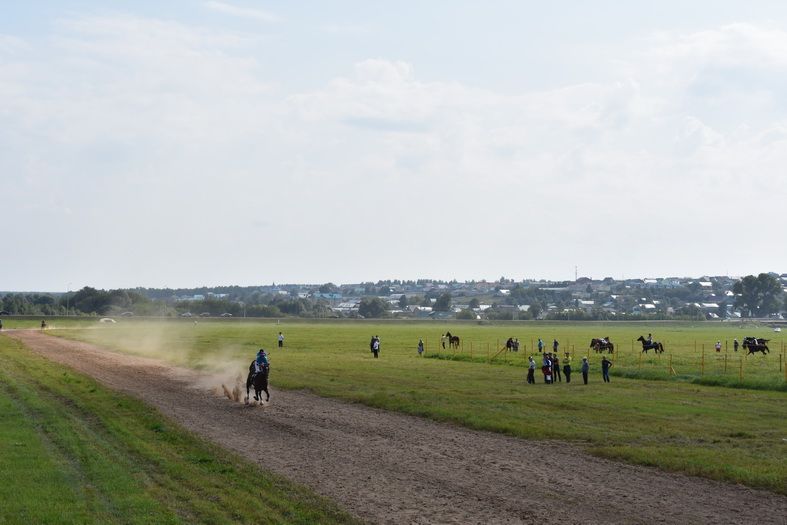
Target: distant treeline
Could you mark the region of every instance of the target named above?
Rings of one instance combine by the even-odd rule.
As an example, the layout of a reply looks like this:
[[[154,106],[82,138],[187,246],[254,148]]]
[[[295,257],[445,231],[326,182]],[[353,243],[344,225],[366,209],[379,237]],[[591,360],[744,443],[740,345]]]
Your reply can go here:
[[[558,320],[615,320],[704,319],[707,315],[698,305],[711,302],[721,318],[734,310],[742,317],[762,317],[787,311],[787,297],[779,276],[763,273],[756,276],[750,275],[736,281],[726,278],[713,281],[710,291],[695,281],[673,288],[656,288],[606,280],[601,285],[588,279],[556,286],[538,286],[531,283],[518,283],[502,278],[493,288],[488,285],[482,293],[453,281],[381,281],[339,286],[332,283],[313,285],[226,286],[183,289],[155,289],[143,288],[104,290],[88,287],[62,294],[32,293],[7,293],[0,297],[0,313],[7,315],[124,315],[152,316],[207,315],[211,316],[282,317],[289,316],[311,318],[340,317],[382,318],[423,316],[425,307],[436,318],[507,320],[545,319]],[[645,311],[641,308],[644,303],[651,307]],[[333,308],[344,302],[345,308]]]

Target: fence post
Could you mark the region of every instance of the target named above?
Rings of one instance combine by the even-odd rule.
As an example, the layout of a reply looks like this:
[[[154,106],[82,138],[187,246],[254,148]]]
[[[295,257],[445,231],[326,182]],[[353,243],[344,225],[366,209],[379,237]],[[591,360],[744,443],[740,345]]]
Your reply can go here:
[[[726,375],[727,369],[727,355],[725,352],[724,359],[724,372]]]
[[[428,353],[428,337],[429,336],[425,337],[425,345],[424,352],[425,354]]]
[[[668,376],[673,374],[672,361],[672,355],[670,352],[669,357],[669,361]]]
[[[700,373],[701,377],[704,376],[704,365],[705,357],[704,346],[704,342],[702,345],[701,368]]]
[[[743,358],[741,355],[740,359],[739,378],[739,382],[742,382],[743,380]]]
[[[642,353],[640,353],[639,358],[638,369],[641,369],[642,361]]]
[[[473,344],[471,340],[470,345],[470,354],[471,360],[473,357]]]
[[[489,342],[487,342],[486,347],[487,360],[489,360]]]

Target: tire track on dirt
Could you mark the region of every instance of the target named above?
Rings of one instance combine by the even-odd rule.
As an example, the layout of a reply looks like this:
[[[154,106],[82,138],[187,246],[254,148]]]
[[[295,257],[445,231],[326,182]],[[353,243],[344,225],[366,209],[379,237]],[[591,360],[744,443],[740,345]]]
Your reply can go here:
[[[264,408],[246,406],[189,385],[205,384],[206,376],[148,359],[115,353],[93,345],[48,336],[36,331],[7,332],[41,355],[96,378],[105,385],[144,400],[186,428],[259,464],[333,499],[359,517],[373,523],[561,523],[692,523],[715,524],[738,523],[787,524],[787,497],[765,491],[595,458],[568,443],[530,441],[463,428],[293,391],[272,391],[272,403]]]

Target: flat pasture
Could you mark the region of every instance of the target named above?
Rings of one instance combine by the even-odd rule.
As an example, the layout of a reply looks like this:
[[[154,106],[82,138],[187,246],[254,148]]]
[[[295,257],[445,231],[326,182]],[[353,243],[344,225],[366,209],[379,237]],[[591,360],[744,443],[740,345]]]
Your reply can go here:
[[[568,441],[581,445],[593,454],[787,493],[787,396],[782,389],[784,371],[778,366],[784,340],[766,327],[700,323],[605,324],[597,323],[513,323],[500,325],[366,322],[343,323],[240,321],[155,321],[123,320],[114,325],[75,330],[51,330],[52,334],[86,341],[125,352],[156,357],[209,372],[230,370],[242,375],[258,348],[265,347],[272,356],[271,384],[275,388],[302,389],[322,395],[519,437]],[[578,373],[570,384],[545,385],[539,376],[537,385],[525,385],[525,361],[539,336],[549,345],[557,337],[563,351],[573,352],[575,370],[592,337],[607,336],[618,345],[613,371],[628,377],[615,376],[610,384],[601,383],[599,357],[590,351],[591,384],[582,386]],[[732,352],[732,339],[750,335],[771,338],[772,354],[744,357],[744,384],[734,384],[740,377],[740,353]],[[650,332],[667,347],[664,355],[642,358],[630,341]],[[460,350],[438,350],[441,334],[448,330],[462,338]],[[520,338],[520,353],[497,353],[509,336]],[[427,356],[440,352],[447,360],[418,357],[416,347],[419,337],[427,343]],[[368,346],[372,335],[378,335],[382,343],[380,359],[373,359]],[[730,387],[695,384],[714,375],[731,380]],[[665,370],[664,376],[651,379],[646,376],[647,364]],[[718,340],[730,342],[726,352],[717,354],[711,347]],[[284,349],[276,348],[276,334],[281,330],[285,336]],[[698,357],[704,369],[691,370]],[[676,374],[665,371],[670,358]],[[727,372],[723,370],[722,354],[727,355]]]

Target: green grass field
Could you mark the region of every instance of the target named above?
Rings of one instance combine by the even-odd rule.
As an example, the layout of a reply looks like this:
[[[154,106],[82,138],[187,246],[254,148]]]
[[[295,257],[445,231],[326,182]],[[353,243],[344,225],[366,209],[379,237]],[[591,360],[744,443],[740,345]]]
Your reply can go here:
[[[232,454],[192,436],[142,403],[104,388],[88,377],[57,367],[28,351],[19,343],[0,335],[0,502],[0,523],[18,524],[41,523],[283,523],[350,523],[355,521],[328,501],[279,477],[262,471]]]
[[[608,335],[613,341],[628,340],[647,332],[664,341],[673,356],[674,366],[693,358],[694,339],[706,344],[752,333],[759,335],[766,330],[743,329],[721,325],[657,324],[653,325],[545,324],[498,325],[411,323],[336,323],[206,322],[125,322],[93,329],[52,331],[58,335],[85,340],[127,352],[164,358],[174,363],[204,369],[224,368],[229,363],[242,372],[262,345],[271,351],[273,388],[306,389],[322,395],[526,438],[567,440],[581,444],[594,454],[787,493],[787,395],[782,391],[707,386],[679,380],[661,381],[615,377],[610,385],[601,383],[598,359],[591,354],[591,384],[525,385],[523,368],[514,364],[524,360],[529,350],[490,362],[417,358],[417,338],[428,338],[428,354],[433,353],[445,328],[464,338],[464,354],[469,356],[469,344],[473,343],[474,359],[500,344],[511,334],[527,344],[540,335],[547,342],[557,337],[565,348],[573,346],[577,356],[593,335]],[[748,357],[745,376],[766,375],[766,387],[779,388],[778,351],[768,356]],[[624,372],[637,363],[637,354],[626,355],[625,343],[614,370]],[[379,335],[382,342],[381,359],[373,360],[368,349],[369,337]],[[277,350],[275,341],[279,329],[285,333],[285,349]]]

